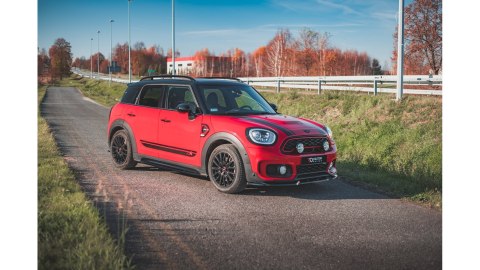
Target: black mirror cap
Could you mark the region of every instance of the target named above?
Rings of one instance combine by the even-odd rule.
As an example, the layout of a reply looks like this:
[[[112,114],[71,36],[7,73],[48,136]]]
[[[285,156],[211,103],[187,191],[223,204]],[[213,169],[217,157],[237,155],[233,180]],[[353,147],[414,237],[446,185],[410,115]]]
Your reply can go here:
[[[275,110],[273,111],[277,112],[278,108],[276,104],[272,103],[270,103],[270,106]]]
[[[176,106],[176,110],[180,112],[189,112],[191,111],[191,107],[189,103],[181,103]]]

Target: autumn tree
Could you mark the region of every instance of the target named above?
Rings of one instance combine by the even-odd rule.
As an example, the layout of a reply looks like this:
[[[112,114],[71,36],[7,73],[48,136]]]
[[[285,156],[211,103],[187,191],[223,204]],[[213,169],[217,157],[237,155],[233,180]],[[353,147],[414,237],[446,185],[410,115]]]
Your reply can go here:
[[[108,62],[105,57],[102,53],[97,53],[91,56],[92,59],[91,60],[93,64],[93,72],[108,73],[108,66]],[[103,67],[107,66],[107,68],[106,69]],[[107,64],[104,64],[105,61]],[[90,60],[91,59],[87,60],[90,61]]]
[[[297,62],[301,67],[300,72],[305,75],[309,76],[311,72],[313,67],[316,63],[317,58],[316,57],[318,50],[319,33],[312,30],[308,28],[303,28],[300,32],[299,39],[295,42],[297,46],[298,51]]]
[[[292,39],[290,31],[287,29],[280,29],[276,34],[273,39],[269,42],[266,48],[267,54],[266,68],[271,75],[276,77],[280,76],[284,76],[288,59],[287,52],[288,48],[291,44]]]
[[[405,8],[404,55],[404,64],[405,74],[417,74],[428,73],[430,69],[434,74],[438,74],[442,68],[442,4],[441,0],[415,0]],[[393,69],[396,69],[397,53],[396,47],[397,45],[397,28],[394,35],[394,48],[392,56]]]
[[[62,38],[58,38],[49,50],[49,56],[51,60],[50,73],[52,79],[58,78],[63,79],[63,76],[69,75],[71,67],[72,61],[71,44]]]
[[[255,76],[260,77],[264,76],[263,73],[265,69],[265,60],[267,56],[266,50],[266,46],[262,46],[257,49],[251,54],[251,60],[250,62],[253,67],[254,73],[255,71]]]
[[[44,76],[47,74],[48,74],[50,65],[50,60],[45,49],[41,49],[38,54],[37,61],[37,67],[38,75],[39,77]]]
[[[442,66],[442,0],[416,0],[405,8],[405,34],[409,43],[408,45],[410,53],[421,53],[425,58],[431,70],[433,70],[434,74],[438,74]]]
[[[374,58],[372,61],[372,71],[373,75],[382,75],[383,73],[382,71],[382,67],[380,65],[378,60]]]

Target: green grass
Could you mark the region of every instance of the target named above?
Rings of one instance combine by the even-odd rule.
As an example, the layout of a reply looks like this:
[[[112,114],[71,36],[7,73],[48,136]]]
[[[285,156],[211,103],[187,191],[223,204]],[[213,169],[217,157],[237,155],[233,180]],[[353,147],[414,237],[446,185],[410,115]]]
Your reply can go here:
[[[76,181],[73,173],[60,155],[47,123],[44,119],[38,116],[38,269],[127,269],[132,268],[128,259],[123,253],[123,244],[116,241],[110,235],[104,222],[100,217],[98,211],[87,198]],[[46,87],[39,87],[39,103],[45,94]]]
[[[127,86],[124,84],[112,82],[110,85],[108,81],[96,80],[92,80],[75,75],[70,76],[56,83],[57,85],[75,87],[81,90],[84,95],[99,103],[104,105],[108,107],[112,106],[119,101],[123,94]]]
[[[336,91],[323,91],[321,95],[311,94],[305,95],[295,91],[282,91],[284,93],[265,92],[261,94],[271,102],[277,104],[280,112],[287,115],[305,117],[328,125],[333,130],[338,150],[338,164],[339,174],[346,180],[381,191],[393,196],[404,198],[436,208],[441,208],[442,175],[442,98],[427,96],[408,96],[400,103],[393,101],[395,95],[383,94],[376,96],[359,93]],[[110,106],[116,103],[121,97],[126,86],[122,84],[113,84],[109,87],[108,82],[92,81],[74,76],[61,82],[62,85],[70,85],[80,88],[84,94],[102,104]]]
[[[277,104],[281,113],[289,115],[305,117],[326,124],[333,130],[338,150],[338,164],[339,174],[354,182],[383,191],[391,195],[406,198],[437,208],[441,208],[442,172],[442,97],[416,96],[408,96],[400,103],[393,101],[393,96],[389,95],[375,96],[363,94],[325,91],[320,95],[300,95],[295,92],[277,94],[273,93],[262,93],[269,101]]]

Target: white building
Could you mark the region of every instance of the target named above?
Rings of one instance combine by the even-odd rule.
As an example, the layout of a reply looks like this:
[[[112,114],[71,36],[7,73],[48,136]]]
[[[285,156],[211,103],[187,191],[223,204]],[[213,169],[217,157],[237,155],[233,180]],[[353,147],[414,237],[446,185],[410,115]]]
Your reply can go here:
[[[193,73],[193,69],[195,65],[195,62],[194,57],[176,57],[175,60],[175,66],[176,74],[179,75],[184,75]],[[172,58],[167,58],[167,72],[168,74],[172,74],[173,65],[172,64]]]

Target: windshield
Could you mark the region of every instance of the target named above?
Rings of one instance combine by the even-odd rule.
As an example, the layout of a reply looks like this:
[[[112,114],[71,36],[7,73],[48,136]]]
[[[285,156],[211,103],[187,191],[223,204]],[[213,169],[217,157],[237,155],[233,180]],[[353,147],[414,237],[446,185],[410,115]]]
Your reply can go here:
[[[234,114],[232,115],[251,114],[276,114],[268,102],[250,86],[244,85],[227,85],[225,86],[213,85],[211,86],[200,86],[200,92],[205,102],[208,112],[208,113],[218,115],[227,115]]]

